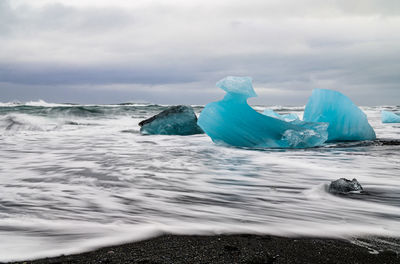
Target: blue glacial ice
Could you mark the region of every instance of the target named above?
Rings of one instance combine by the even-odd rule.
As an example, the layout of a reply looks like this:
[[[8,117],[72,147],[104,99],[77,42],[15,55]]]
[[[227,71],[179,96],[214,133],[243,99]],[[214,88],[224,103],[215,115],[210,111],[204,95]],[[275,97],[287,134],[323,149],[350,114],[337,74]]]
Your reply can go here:
[[[239,147],[262,148],[304,148],[322,145],[327,139],[327,124],[323,123],[314,123],[302,122],[299,126],[276,118],[270,117],[259,113],[249,106],[247,102],[248,98],[257,96],[252,85],[252,79],[249,77],[227,77],[216,83],[216,86],[226,91],[225,97],[220,101],[207,104],[201,113],[197,123],[209,137],[216,143],[226,144]]]
[[[387,111],[382,111],[381,114],[382,123],[400,123],[400,115],[398,115],[395,113]]]
[[[172,106],[168,108],[160,113],[148,119],[142,121],[138,124],[141,127],[140,132],[143,134],[178,135],[189,135],[205,133],[201,129],[197,124],[197,118],[192,107],[184,105],[179,105],[177,106]]]
[[[293,113],[285,114],[286,115],[281,115],[277,113],[271,109],[265,109],[263,113],[264,115],[280,119],[281,120],[283,120],[287,122],[291,122],[293,121],[300,120],[298,115]]]
[[[355,105],[349,98],[337,91],[321,89],[314,89],[305,108],[303,120],[307,122],[325,122],[329,123],[328,132],[328,141],[344,141],[367,140],[372,140],[376,139],[375,132],[368,122],[367,117],[364,112]]]

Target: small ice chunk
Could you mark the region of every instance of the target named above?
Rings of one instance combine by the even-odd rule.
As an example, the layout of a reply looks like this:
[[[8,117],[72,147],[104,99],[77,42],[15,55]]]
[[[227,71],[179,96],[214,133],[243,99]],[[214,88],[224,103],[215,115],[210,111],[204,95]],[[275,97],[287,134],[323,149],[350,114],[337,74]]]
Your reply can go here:
[[[223,89],[227,92],[223,100],[207,104],[201,113],[198,122],[199,125],[208,136],[215,142],[240,147],[263,148],[304,148],[322,145],[327,140],[327,124],[312,124],[305,122],[298,125],[275,118],[270,117],[259,113],[249,106],[246,99],[255,95],[250,77],[227,77],[217,83],[217,86]]]
[[[329,190],[328,191],[332,193],[342,193],[357,192],[362,192],[363,190],[362,186],[360,184],[355,178],[352,180],[348,180],[344,178],[341,178],[337,180],[331,182],[329,186]]]
[[[322,145],[321,141],[325,142],[328,137],[327,129],[329,124],[325,123],[316,123],[304,122],[299,120],[295,120],[290,123],[297,125],[305,130],[300,131],[286,130],[283,135],[282,140],[287,141],[290,148],[306,148],[310,146],[317,146]]]
[[[298,120],[300,120],[299,116],[297,114],[293,113],[288,113],[290,114],[281,115],[281,119],[286,120],[284,121],[290,122]]]
[[[349,98],[337,91],[321,89],[314,89],[305,108],[303,120],[309,122],[325,122],[329,123],[328,132],[328,141],[344,141],[367,140],[372,140],[376,139],[375,132],[368,122],[367,117],[364,112],[355,105]]]
[[[264,115],[269,116],[275,118],[281,119],[281,116],[277,113],[271,109],[265,109],[263,113]]]
[[[382,124],[383,123],[400,123],[400,115],[398,115],[395,113],[387,111],[381,111]]]
[[[280,119],[281,120],[283,120],[287,122],[291,122],[297,120],[299,120],[299,116],[297,114],[291,113],[283,115],[281,115],[277,113],[271,109],[265,109],[263,113],[264,115]]]
[[[177,106],[172,106],[163,111],[156,115],[148,119],[144,120],[139,123],[139,126],[141,126],[140,132],[143,134],[149,134],[172,135],[189,135],[205,133],[201,129],[197,124],[197,118],[192,107],[183,105],[179,105]]]

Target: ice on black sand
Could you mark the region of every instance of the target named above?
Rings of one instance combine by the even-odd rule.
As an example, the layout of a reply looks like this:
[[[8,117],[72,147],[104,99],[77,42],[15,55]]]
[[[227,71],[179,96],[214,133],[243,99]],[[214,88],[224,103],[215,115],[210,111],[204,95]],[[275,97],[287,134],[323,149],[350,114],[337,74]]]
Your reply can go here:
[[[363,189],[359,182],[354,178],[353,180],[349,180],[344,178],[340,178],[340,179],[333,181],[330,183],[328,191],[331,193],[338,193],[342,194],[354,192],[361,192],[364,190]]]

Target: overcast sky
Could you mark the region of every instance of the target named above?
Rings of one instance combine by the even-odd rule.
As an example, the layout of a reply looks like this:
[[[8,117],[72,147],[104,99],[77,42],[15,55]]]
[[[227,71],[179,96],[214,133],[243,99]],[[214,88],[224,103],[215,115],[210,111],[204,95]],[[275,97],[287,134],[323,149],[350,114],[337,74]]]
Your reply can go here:
[[[258,98],[251,99],[251,103],[271,105],[304,105],[313,88],[335,89],[343,92],[359,105],[400,104],[400,0],[394,0],[242,0],[160,1],[138,0],[92,0],[0,0],[0,102],[17,100],[26,101],[42,99],[51,102],[102,103],[135,102],[142,101],[170,104],[204,104],[221,98],[224,92],[215,87],[215,82],[228,75],[251,76]]]

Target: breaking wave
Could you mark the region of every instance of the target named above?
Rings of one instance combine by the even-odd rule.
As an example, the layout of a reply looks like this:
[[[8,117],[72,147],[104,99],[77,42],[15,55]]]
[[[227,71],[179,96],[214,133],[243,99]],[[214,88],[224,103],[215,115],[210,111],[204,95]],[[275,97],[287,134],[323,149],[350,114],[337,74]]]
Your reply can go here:
[[[0,117],[0,130],[9,132],[14,131],[47,131],[56,129],[60,124],[55,123],[51,122],[47,119],[42,117],[32,116],[24,114],[11,114]]]

